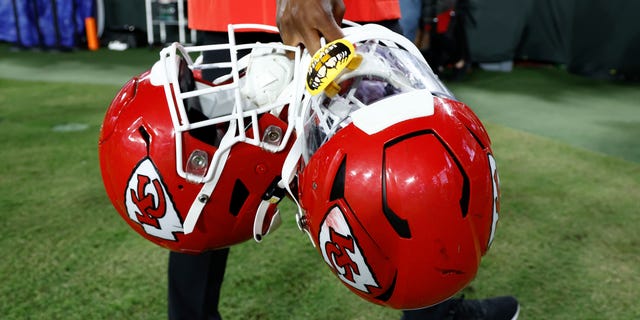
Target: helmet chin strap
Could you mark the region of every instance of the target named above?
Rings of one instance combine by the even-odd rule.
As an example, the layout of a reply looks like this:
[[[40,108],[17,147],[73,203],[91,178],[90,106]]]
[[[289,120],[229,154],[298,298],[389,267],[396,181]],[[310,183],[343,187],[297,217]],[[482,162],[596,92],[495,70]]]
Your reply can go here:
[[[269,195],[267,195],[268,199],[263,199],[260,204],[257,210],[254,220],[253,230],[254,240],[259,243],[263,240],[263,238],[281,225],[281,221],[280,212],[277,205],[282,198],[275,191]],[[275,211],[270,220],[268,229],[263,234],[263,228],[266,217],[267,218],[268,214],[273,207]],[[282,188],[280,191],[284,191]]]
[[[259,243],[262,241],[263,237],[267,235],[281,225],[281,220],[277,206],[280,201],[284,198],[285,190],[279,186],[280,177],[276,177],[267,188],[262,197],[262,200],[257,209],[254,217],[253,232],[254,240]],[[263,233],[266,218],[270,218],[269,225],[265,233]],[[268,213],[274,213],[271,215]]]
[[[302,141],[299,136],[294,142],[283,164],[282,171],[282,178],[279,183],[278,186],[285,189],[289,195],[290,195],[297,207],[296,220],[299,229],[307,234],[313,246],[316,247],[311,234],[308,230],[302,208],[296,196],[291,189],[290,185],[295,177],[297,170],[299,161],[302,155]]]

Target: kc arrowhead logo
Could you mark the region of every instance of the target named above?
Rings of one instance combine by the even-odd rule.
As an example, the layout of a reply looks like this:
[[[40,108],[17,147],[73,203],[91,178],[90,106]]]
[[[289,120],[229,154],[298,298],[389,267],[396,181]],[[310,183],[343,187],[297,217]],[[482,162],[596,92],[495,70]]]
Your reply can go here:
[[[149,158],[145,158],[137,165],[129,179],[125,195],[125,202],[128,215],[131,220],[141,225],[145,232],[151,236],[174,241],[176,240],[175,232],[183,232],[182,222],[174,205],[171,197],[157,169]]]
[[[324,260],[334,271],[343,282],[354,288],[366,293],[370,293],[368,287],[379,287],[368,265],[360,247],[353,235],[350,227],[342,211],[336,206],[331,209],[322,223],[319,235],[319,244]]]

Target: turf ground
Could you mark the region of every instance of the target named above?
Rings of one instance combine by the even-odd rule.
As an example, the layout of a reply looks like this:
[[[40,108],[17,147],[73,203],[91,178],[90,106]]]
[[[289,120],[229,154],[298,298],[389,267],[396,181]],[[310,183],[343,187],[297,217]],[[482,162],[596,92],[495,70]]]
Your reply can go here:
[[[521,319],[640,319],[640,132],[640,87],[631,85],[607,83],[573,76],[554,68],[517,68],[511,73],[475,72],[467,81],[449,84],[459,98],[469,104],[485,123],[492,139],[502,181],[502,214],[494,244],[484,259],[476,280],[463,292],[468,299],[513,293],[522,303]],[[63,53],[10,51],[7,46],[0,46],[0,253],[0,319],[166,319],[166,252],[131,232],[111,206],[102,187],[97,157],[97,136],[105,110],[114,94],[129,77],[149,67],[156,58],[156,51],[138,49],[121,52],[108,51]],[[372,305],[358,298],[336,280],[303,235],[295,228],[292,203],[284,202],[284,223],[280,230],[261,244],[248,242],[233,248],[222,294],[221,311],[226,319],[399,319],[400,312]]]

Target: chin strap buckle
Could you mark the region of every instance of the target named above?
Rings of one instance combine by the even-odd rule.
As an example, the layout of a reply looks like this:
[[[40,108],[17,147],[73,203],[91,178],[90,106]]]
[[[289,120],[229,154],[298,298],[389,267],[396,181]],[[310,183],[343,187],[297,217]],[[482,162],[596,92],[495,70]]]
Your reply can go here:
[[[277,206],[280,201],[285,197],[285,190],[279,186],[280,179],[276,177],[265,193],[255,215],[253,229],[254,240],[259,243],[261,242],[264,237],[269,234],[280,226],[282,221]],[[264,227],[266,218],[271,218],[265,231]]]

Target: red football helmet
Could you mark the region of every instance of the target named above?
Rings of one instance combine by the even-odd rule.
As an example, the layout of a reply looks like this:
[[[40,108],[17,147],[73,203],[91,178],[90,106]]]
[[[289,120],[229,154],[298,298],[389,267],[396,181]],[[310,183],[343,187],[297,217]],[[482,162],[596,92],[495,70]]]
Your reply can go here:
[[[298,175],[298,194],[303,213],[300,225],[309,235],[324,260],[338,278],[352,291],[368,301],[398,309],[422,308],[438,303],[456,294],[475,277],[482,257],[492,241],[498,216],[499,196],[497,171],[488,136],[482,124],[470,108],[458,101],[437,78],[414,46],[400,35],[378,26],[362,26],[345,29],[345,39],[356,47],[351,54],[358,56],[359,66],[352,70],[344,69],[332,82],[332,91],[306,97],[304,109],[299,113],[304,116],[304,127],[299,134],[302,141],[302,167]],[[310,77],[329,73],[315,65],[315,71],[309,71]]]
[[[294,101],[299,101],[302,91],[289,86],[300,59],[289,60],[285,55],[288,50],[299,56],[299,49],[275,43],[263,44],[235,45],[234,30],[243,26],[231,26],[229,44],[187,47],[175,43],[161,51],[159,61],[148,71],[126,83],[112,102],[106,114],[99,139],[99,156],[104,185],[111,201],[124,220],[138,233],[152,242],[172,250],[193,253],[229,246],[254,237],[258,240],[279,222],[276,205],[284,191],[277,187],[283,162],[294,136],[287,107]],[[208,64],[191,57],[208,50],[227,50],[232,60],[228,63]],[[230,68],[231,73],[212,82],[201,79],[201,71],[208,68]],[[245,58],[239,59],[236,53],[241,50],[253,50]],[[251,25],[254,30],[259,26]]]

